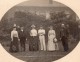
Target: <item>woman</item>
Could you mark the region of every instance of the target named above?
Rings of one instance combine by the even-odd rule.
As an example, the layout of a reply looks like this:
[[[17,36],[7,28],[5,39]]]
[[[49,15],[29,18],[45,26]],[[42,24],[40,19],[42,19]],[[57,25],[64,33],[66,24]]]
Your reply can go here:
[[[11,32],[11,43],[10,48],[10,52],[18,52],[19,51],[18,42],[18,32],[16,31],[16,27],[13,27],[13,30]]]
[[[50,51],[54,51],[58,49],[58,46],[56,36],[55,29],[54,31],[52,26],[50,26],[50,29],[48,33],[48,43],[47,50]]]
[[[32,51],[38,51],[39,47],[38,49],[38,43],[37,30],[35,29],[35,25],[30,26],[32,27],[31,31],[30,32],[30,37],[29,46],[29,50]]]

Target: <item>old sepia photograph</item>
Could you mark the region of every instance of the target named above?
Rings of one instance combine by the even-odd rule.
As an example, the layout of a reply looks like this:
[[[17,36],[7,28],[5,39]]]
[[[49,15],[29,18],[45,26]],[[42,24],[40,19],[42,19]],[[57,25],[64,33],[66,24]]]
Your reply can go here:
[[[80,20],[76,13],[70,8],[64,4],[57,2],[53,0],[28,0],[16,5],[17,6],[15,6],[8,10],[2,18],[0,22],[0,42],[3,47],[6,51],[7,52],[13,56],[17,58],[26,62],[53,62],[62,58],[71,53],[75,48],[79,42],[80,38]]]

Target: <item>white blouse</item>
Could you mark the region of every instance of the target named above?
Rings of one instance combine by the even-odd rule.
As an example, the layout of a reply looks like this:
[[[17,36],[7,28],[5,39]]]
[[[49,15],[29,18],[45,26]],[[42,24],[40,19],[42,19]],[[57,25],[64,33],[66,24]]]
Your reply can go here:
[[[37,30],[36,29],[32,29],[30,32],[30,36],[37,36]]]
[[[48,35],[52,35],[56,36],[55,30],[49,30]]]
[[[18,32],[14,30],[12,31],[11,32],[11,38],[13,41],[13,37],[17,37],[18,39]]]

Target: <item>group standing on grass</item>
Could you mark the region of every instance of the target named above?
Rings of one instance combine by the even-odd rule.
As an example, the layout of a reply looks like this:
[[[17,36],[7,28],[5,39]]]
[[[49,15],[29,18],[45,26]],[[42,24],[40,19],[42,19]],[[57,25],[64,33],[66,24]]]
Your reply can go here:
[[[59,50],[58,42],[56,41],[58,41],[56,37],[56,33],[52,25],[51,27],[50,25],[49,29],[47,37],[48,37],[48,41],[46,44],[46,36],[45,38],[46,34],[45,29],[44,30],[43,26],[40,26],[39,30],[37,30],[35,25],[31,25],[31,29],[32,28],[28,33],[24,30],[24,27],[21,27],[21,28],[17,30],[16,26],[14,26],[12,31],[11,32],[11,41],[10,48],[10,52],[19,52],[21,49],[21,51],[25,51],[26,49],[26,41],[29,41],[29,51],[41,51],[39,50],[46,51],[46,50],[49,51],[54,51]],[[67,29],[64,24],[61,24],[61,28],[62,27],[60,31],[60,39],[62,42],[62,46],[63,44],[64,51],[68,51],[69,50],[68,43],[68,37],[69,33]],[[20,48],[19,46],[20,44]]]

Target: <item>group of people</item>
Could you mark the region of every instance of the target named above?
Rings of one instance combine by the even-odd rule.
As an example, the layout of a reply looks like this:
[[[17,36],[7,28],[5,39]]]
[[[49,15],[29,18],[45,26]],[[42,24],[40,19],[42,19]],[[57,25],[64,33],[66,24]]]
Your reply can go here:
[[[32,25],[32,28],[30,32],[30,43],[29,41],[30,45],[28,46],[30,46],[29,50],[31,51],[35,50],[39,50],[39,43],[40,45],[40,50],[46,51],[46,50],[50,51],[54,51],[60,49],[58,47],[58,43],[57,42],[55,30],[53,30],[53,28],[54,27],[50,26],[50,29],[47,36],[48,36],[48,41],[47,46],[45,41],[46,41],[45,35],[46,37],[45,33],[46,34],[45,30],[41,25],[40,28],[41,29],[37,30],[35,29],[35,25]],[[37,42],[38,40],[39,42],[40,43]],[[57,45],[57,49],[56,46],[55,45]]]
[[[31,25],[31,29],[32,28],[29,32],[29,33],[28,35],[26,31],[25,33],[24,27],[21,27],[20,30],[17,30],[15,26],[14,26],[12,31],[11,32],[11,38],[10,51],[13,52],[18,52],[19,50],[20,49],[22,50],[20,51],[25,51],[26,49],[26,41],[29,41],[29,51],[37,51],[41,50],[46,51],[47,50],[48,51],[52,51],[59,50],[58,41],[57,43],[56,33],[54,29],[53,30],[53,26],[50,26],[49,29],[47,37],[48,37],[48,41],[46,44],[46,37],[45,39],[46,34],[45,29],[44,30],[43,26],[40,26],[39,30],[37,30],[35,25]],[[60,39],[61,39],[64,50],[64,51],[68,51],[69,50],[67,36],[68,38],[68,32],[64,24],[62,24],[62,28],[60,32]],[[22,48],[19,48],[19,43],[21,47]]]

